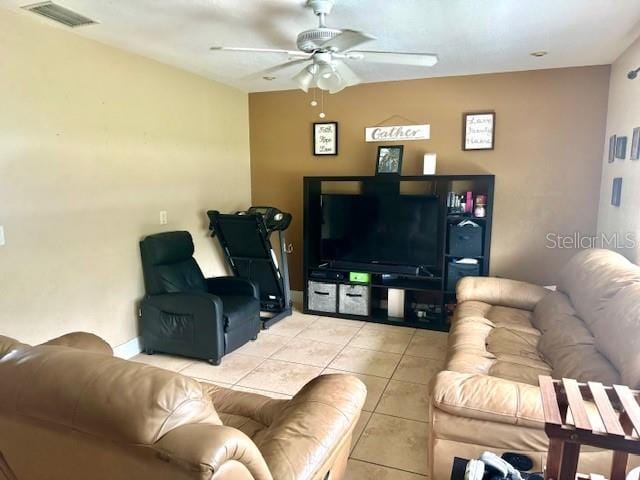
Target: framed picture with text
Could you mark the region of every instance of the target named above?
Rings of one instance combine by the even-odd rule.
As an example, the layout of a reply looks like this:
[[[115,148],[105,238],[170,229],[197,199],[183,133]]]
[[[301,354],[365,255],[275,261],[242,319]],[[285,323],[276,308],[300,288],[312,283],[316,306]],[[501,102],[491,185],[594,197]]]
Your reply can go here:
[[[338,123],[336,122],[313,123],[313,155],[320,156],[326,156],[324,155],[334,156],[338,155]]]
[[[462,150],[466,151],[483,150],[493,150],[495,145],[495,112],[488,111],[486,112],[481,112],[467,113],[463,114],[463,129]]]

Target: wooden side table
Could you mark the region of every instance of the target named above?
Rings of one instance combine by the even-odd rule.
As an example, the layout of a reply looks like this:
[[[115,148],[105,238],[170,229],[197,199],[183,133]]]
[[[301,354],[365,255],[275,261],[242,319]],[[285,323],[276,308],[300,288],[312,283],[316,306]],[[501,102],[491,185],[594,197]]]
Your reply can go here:
[[[640,454],[640,407],[638,403],[640,392],[631,390],[625,386],[605,386],[597,382],[579,383],[575,380],[569,379],[555,380],[547,376],[540,376],[539,381],[542,397],[545,420],[545,431],[549,438],[549,447],[545,475],[545,480],[570,480],[581,479],[604,480],[601,475],[577,475],[577,468],[581,445],[587,445],[614,451],[610,476],[611,480],[625,480],[627,464],[629,454]],[[594,403],[604,426],[604,431],[598,426],[592,426],[588,416],[585,401]],[[573,423],[567,421],[567,410],[570,410]]]

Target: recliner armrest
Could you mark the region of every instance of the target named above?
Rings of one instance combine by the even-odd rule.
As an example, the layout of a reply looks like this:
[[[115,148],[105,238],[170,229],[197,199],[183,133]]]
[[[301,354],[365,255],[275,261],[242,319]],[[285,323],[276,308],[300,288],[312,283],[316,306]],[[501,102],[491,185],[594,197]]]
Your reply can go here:
[[[101,353],[113,356],[113,351],[111,347],[108,343],[98,336],[87,332],[73,332],[50,340],[41,345],[58,346],[64,346],[92,352]]]
[[[168,461],[177,463],[191,470],[211,471],[213,475],[225,468],[228,469],[229,478],[236,478],[232,473],[238,469],[247,469],[255,480],[274,480],[267,465],[258,448],[245,434],[234,428],[220,425],[194,424],[188,424],[177,427],[166,434],[154,444],[154,448],[160,452]],[[237,478],[245,478],[239,470]]]
[[[228,276],[226,277],[216,277],[206,279],[208,291],[213,294],[222,295],[244,295],[253,297],[259,300],[259,290],[257,285],[253,282],[249,280],[237,277]]]
[[[190,314],[196,317],[202,316],[208,318],[222,318],[223,311],[223,307],[221,299],[215,295],[207,293],[195,292],[187,293],[170,293],[146,296],[143,301],[143,308],[145,304],[166,311],[181,314]]]
[[[540,300],[551,291],[540,286],[525,282],[507,279],[491,277],[464,277],[458,283],[456,289],[456,298],[459,303],[467,301],[479,301],[493,305],[497,305],[528,310],[532,311]]]
[[[544,416],[540,391],[539,387],[527,384],[481,374],[462,373],[444,370],[438,373],[433,383],[432,396],[432,403],[433,407],[458,416],[515,425],[537,428],[544,428]]]
[[[348,441],[358,419],[366,397],[366,386],[354,376],[339,374],[321,375],[311,381],[290,400],[260,439],[259,447],[275,478],[279,480],[296,480],[302,478],[315,478],[320,470],[344,442]]]

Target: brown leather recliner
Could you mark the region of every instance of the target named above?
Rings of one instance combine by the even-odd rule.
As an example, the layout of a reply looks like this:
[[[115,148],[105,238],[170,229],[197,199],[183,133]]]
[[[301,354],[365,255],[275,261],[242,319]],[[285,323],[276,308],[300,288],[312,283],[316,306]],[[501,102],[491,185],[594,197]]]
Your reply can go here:
[[[0,335],[0,451],[6,462],[0,469],[0,479],[15,477],[19,480],[69,480],[78,479],[107,480],[128,479],[145,480],[219,479],[232,480],[339,480],[344,473],[353,431],[366,396],[366,388],[357,378],[346,375],[325,375],[312,380],[292,400],[278,400],[201,383],[179,374],[113,357],[110,345],[94,335],[75,332],[34,348]]]

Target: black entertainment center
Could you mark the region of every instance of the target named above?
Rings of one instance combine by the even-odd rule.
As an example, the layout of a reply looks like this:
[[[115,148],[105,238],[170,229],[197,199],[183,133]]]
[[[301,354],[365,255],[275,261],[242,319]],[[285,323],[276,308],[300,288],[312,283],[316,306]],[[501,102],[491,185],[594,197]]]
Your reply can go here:
[[[494,183],[494,175],[431,175],[427,176],[361,177],[304,177],[304,312],[308,313],[438,330],[448,330],[447,305],[455,302],[454,284],[459,277],[469,275],[488,275],[489,269]],[[485,204],[476,217],[472,208],[452,202],[452,192],[467,192],[471,197],[481,195]]]

